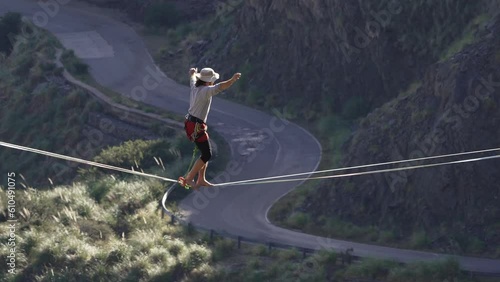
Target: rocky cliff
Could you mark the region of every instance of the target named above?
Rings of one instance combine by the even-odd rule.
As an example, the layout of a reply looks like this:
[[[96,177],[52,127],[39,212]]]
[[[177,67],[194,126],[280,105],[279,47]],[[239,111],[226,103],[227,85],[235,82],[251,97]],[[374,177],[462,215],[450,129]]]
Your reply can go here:
[[[165,3],[172,4],[177,10],[177,12],[181,14],[184,21],[191,20],[195,20],[214,12],[216,8],[217,1],[195,0],[166,0],[164,1],[154,0],[81,0],[98,6],[117,9],[124,11],[132,19],[143,22],[146,11],[151,5],[159,3]],[[223,0],[218,2],[224,2]]]
[[[369,114],[361,123],[360,127],[346,144],[343,165],[348,166],[430,156],[500,147],[500,16],[483,29],[483,37],[479,42],[454,55],[448,60],[432,65],[423,77],[420,87],[412,93],[402,95]],[[310,195],[303,208],[317,217],[326,214],[331,217],[338,217],[362,225],[375,225],[405,236],[416,230],[425,230],[431,242],[441,247],[461,252],[466,244],[461,244],[460,240],[479,242],[482,250],[493,250],[500,248],[500,172],[500,159],[481,162],[446,166],[350,178],[332,181],[325,181],[315,193]],[[411,165],[424,164],[420,162]]]
[[[190,54],[195,65],[202,66],[209,65],[228,73],[240,69],[246,76],[240,94],[245,95],[254,94],[256,103],[268,107],[288,107],[297,112],[297,117],[313,119],[333,111],[340,112],[345,104],[355,101],[368,105],[367,109],[373,108],[393,98],[424,72],[429,65],[439,59],[452,42],[461,36],[465,27],[491,3],[487,1],[342,1],[338,0],[296,1],[273,0],[269,1],[250,0],[246,1],[228,1],[234,5],[240,3],[233,12],[219,15],[219,23],[205,39],[205,47]]]

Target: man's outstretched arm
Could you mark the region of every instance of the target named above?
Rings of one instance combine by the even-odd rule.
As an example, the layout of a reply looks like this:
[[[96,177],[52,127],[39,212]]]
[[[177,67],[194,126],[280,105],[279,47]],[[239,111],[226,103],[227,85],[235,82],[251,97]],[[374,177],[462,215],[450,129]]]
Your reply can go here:
[[[192,86],[194,86],[196,82],[196,78],[195,75],[197,72],[197,68],[192,68],[189,70],[190,84]]]
[[[235,73],[231,79],[224,81],[220,83],[219,84],[219,90],[222,91],[223,91],[229,88],[241,77],[241,73]]]

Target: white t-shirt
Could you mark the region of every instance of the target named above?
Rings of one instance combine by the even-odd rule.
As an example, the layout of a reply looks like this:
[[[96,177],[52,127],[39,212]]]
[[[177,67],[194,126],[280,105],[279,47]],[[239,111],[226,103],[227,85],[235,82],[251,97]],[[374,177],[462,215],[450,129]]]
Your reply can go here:
[[[190,97],[190,106],[188,112],[189,114],[202,120],[206,122],[208,114],[211,104],[213,96],[221,92],[220,87],[220,83],[216,84],[212,86],[204,86],[196,87],[195,85],[196,81],[196,77],[192,76],[190,83],[191,90]]]

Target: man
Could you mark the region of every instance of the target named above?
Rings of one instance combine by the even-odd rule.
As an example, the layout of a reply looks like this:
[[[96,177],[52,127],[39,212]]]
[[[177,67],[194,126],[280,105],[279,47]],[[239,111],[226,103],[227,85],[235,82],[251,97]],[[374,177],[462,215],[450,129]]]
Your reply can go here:
[[[241,73],[235,73],[231,79],[214,85],[214,82],[219,78],[219,74],[210,68],[203,68],[199,74],[196,68],[189,69],[191,93],[190,91],[190,105],[185,122],[185,130],[188,138],[195,143],[201,153],[201,157],[196,161],[193,167],[186,177],[179,177],[179,183],[185,187],[192,187],[197,190],[201,186],[214,186],[205,179],[208,162],[212,156],[206,122],[213,96],[229,88],[241,77]],[[193,182],[197,173],[198,175],[197,181]]]

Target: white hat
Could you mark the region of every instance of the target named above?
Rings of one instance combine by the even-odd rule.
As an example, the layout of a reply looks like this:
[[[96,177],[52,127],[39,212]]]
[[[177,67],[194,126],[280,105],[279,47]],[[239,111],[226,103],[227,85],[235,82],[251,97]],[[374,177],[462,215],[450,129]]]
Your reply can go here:
[[[201,80],[205,82],[215,82],[218,78],[219,80],[220,75],[217,73],[211,68],[204,68],[199,72],[201,73],[196,73],[196,77]]]

